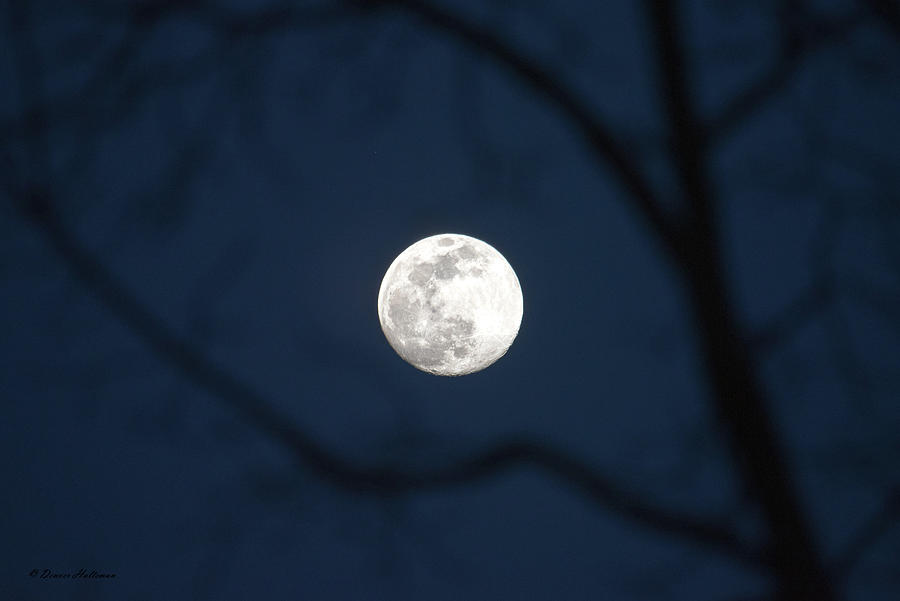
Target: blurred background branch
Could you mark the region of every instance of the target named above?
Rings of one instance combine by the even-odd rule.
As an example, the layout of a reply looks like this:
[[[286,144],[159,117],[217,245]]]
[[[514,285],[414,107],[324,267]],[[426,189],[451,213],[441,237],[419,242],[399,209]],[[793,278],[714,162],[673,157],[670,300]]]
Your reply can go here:
[[[527,440],[515,440],[498,443],[491,448],[446,466],[423,471],[402,471],[390,468],[355,465],[326,450],[250,387],[214,364],[155,317],[67,232],[56,209],[46,197],[34,193],[26,204],[28,217],[43,231],[60,258],[93,294],[163,360],[177,368],[184,376],[225,402],[267,436],[279,442],[300,463],[331,484],[350,491],[384,495],[472,484],[518,466],[529,466],[546,472],[602,508],[657,532],[706,547],[757,567],[764,564],[762,556],[733,532],[726,524],[654,506],[584,463],[557,449]]]
[[[871,515],[865,521],[848,541],[846,541],[833,562],[833,570],[837,577],[843,580],[847,579],[857,564],[874,545],[892,529],[900,525],[900,486],[895,486],[887,491],[885,499],[879,508]]]
[[[802,70],[820,54],[848,43],[874,19],[896,35],[899,9],[888,1],[869,0],[837,14],[818,15],[804,2],[779,3],[777,52],[765,70],[706,116],[698,99],[700,73],[686,41],[690,32],[676,3],[646,2],[655,91],[663,132],[650,142],[664,141],[670,179],[660,178],[602,104],[568,78],[561,67],[496,26],[447,5],[419,0],[355,1],[313,4],[278,3],[244,9],[212,2],[95,3],[87,11],[91,22],[116,33],[76,85],[51,86],[51,65],[44,65],[28,3],[12,2],[10,16],[19,109],[0,118],[0,134],[6,139],[2,183],[18,214],[35,226],[73,276],[153,353],[195,385],[214,396],[323,481],[340,490],[385,499],[487,482],[521,468],[542,472],[600,509],[654,534],[725,557],[758,575],[773,576],[777,598],[826,600],[841,597],[846,578],[870,548],[893,527],[898,517],[898,493],[892,488],[884,504],[846,543],[831,562],[819,554],[820,526],[798,489],[800,480],[772,391],[759,364],[822,324],[847,377],[851,398],[874,397],[874,379],[863,355],[855,350],[849,310],[878,317],[896,331],[895,284],[840,272],[837,256],[847,215],[828,194],[822,228],[813,238],[810,279],[756,327],[746,327],[730,272],[731,241],[725,227],[728,198],[718,177],[715,151],[789,92]],[[664,251],[660,256],[682,286],[712,402],[744,494],[749,502],[727,520],[718,512],[678,509],[562,446],[528,436],[501,436],[478,451],[425,467],[407,468],[412,463],[354,460],[318,437],[266,395],[213,359],[206,342],[216,337],[218,327],[209,308],[248,266],[259,238],[252,234],[238,236],[197,285],[189,301],[189,334],[184,334],[117,274],[110,252],[97,252],[97,244],[77,234],[64,184],[87,170],[105,134],[120,129],[147,99],[215,76],[227,80],[247,130],[264,130],[264,103],[244,89],[266,84],[258,70],[263,40],[384,19],[401,15],[492,64],[562,118],[587,146],[590,167],[611,175],[625,207],[635,213]],[[149,223],[147,217],[180,224],[191,208],[193,179],[211,162],[220,124],[227,121],[230,108],[215,89],[187,134],[175,124],[158,177],[141,189],[121,220]],[[163,27],[187,22],[205,32],[196,49],[178,56],[148,57],[142,51]],[[525,196],[542,161],[540,154],[520,151],[509,162],[510,177],[518,186],[509,196]],[[737,523],[760,508],[766,541],[758,542]],[[373,42],[357,31],[340,44],[345,54],[367,53]],[[53,135],[78,140],[69,162],[56,161]],[[875,161],[846,151],[845,165],[869,168]],[[327,344],[335,342],[312,326],[298,329],[298,339],[313,331]],[[391,103],[383,98],[369,107],[368,119]],[[507,152],[486,152],[495,171]],[[360,77],[377,79],[380,74],[368,64]],[[271,163],[264,153],[246,152],[260,164]],[[404,452],[419,447],[400,436]],[[576,27],[572,20],[559,18],[559,27]],[[74,59],[60,56],[63,72]],[[484,128],[479,116],[467,126]],[[611,394],[624,405],[633,399]],[[127,239],[128,229],[121,227],[120,242]],[[890,239],[889,218],[881,221]],[[478,131],[473,145],[485,144]]]

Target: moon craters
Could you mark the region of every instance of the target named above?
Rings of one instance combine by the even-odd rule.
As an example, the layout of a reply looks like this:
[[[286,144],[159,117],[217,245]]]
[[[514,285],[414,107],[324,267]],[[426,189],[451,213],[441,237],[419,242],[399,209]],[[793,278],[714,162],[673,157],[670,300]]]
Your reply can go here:
[[[422,286],[426,284],[430,278],[433,272],[433,264],[426,262],[422,262],[415,265],[408,276],[409,281],[417,285]]]
[[[398,256],[387,271],[379,293],[379,316],[383,330],[390,344],[403,359],[422,370],[441,375],[462,375],[483,369],[503,355],[517,334],[522,312],[521,290],[512,268],[496,250],[480,240],[456,234],[444,234],[419,241]]]

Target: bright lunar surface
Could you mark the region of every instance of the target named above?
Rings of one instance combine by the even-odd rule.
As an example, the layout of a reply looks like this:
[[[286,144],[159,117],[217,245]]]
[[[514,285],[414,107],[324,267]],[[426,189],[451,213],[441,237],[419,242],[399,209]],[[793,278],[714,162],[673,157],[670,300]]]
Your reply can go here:
[[[437,375],[456,376],[477,372],[491,365],[505,354],[518,333],[523,313],[523,297],[517,276],[505,258],[491,246],[479,239],[457,234],[441,234],[420,240],[401,253],[386,271],[378,296],[378,312],[381,326],[390,344],[403,359],[419,369]]]

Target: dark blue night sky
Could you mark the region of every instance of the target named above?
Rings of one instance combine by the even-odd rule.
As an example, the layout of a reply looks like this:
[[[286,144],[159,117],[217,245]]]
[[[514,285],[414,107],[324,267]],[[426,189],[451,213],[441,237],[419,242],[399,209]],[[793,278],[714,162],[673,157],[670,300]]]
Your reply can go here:
[[[7,0],[0,11],[0,307],[0,475],[1,598],[28,600],[446,600],[569,599],[749,601],[767,599],[888,601],[900,594],[900,5],[891,0],[651,1],[424,0],[348,1]],[[457,378],[434,377],[405,364],[384,340],[375,311],[378,288],[389,263],[412,242],[443,231],[474,235],[499,249],[517,272],[525,296],[522,329],[507,355],[483,372]]]

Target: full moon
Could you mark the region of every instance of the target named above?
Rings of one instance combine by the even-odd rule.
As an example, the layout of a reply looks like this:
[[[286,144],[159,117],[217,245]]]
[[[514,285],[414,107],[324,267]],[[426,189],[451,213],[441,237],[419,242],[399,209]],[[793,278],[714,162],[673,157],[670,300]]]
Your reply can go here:
[[[401,253],[388,268],[378,293],[378,314],[382,329],[390,345],[406,361],[418,369],[437,375],[454,376],[469,374],[485,369],[505,354],[517,335],[523,314],[523,298],[518,278],[509,263],[496,249],[479,239],[457,234],[440,234],[420,240]]]

